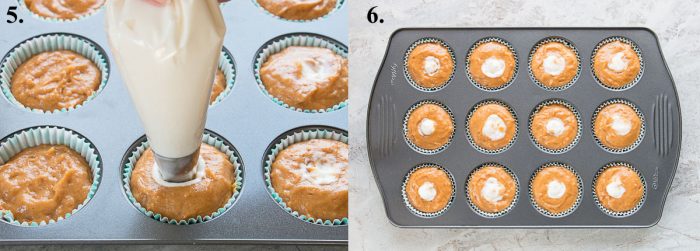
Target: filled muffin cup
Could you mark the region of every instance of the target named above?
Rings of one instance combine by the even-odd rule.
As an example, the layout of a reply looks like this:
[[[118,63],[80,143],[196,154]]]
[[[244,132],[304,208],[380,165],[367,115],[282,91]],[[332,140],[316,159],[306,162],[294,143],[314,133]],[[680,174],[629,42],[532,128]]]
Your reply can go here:
[[[613,162],[608,164],[607,164],[598,170],[593,178],[592,189],[593,198],[594,202],[601,211],[606,214],[612,217],[619,218],[623,218],[632,215],[638,211],[643,205],[646,199],[647,195],[647,185],[643,175],[638,169],[634,168],[631,164],[624,162]],[[607,208],[602,205],[596,191],[595,187],[598,181],[599,176],[607,169],[616,166],[623,166],[631,169],[637,174],[641,181],[643,188],[643,194],[641,198],[634,208],[627,211],[619,212],[613,211]]]
[[[539,149],[547,153],[554,154],[559,154],[567,152],[573,148],[579,141],[581,137],[582,133],[582,122],[581,117],[578,111],[569,103],[563,100],[559,99],[553,99],[542,102],[538,105],[533,111],[530,116],[528,126],[530,138],[533,144]],[[572,142],[565,147],[560,149],[551,149],[544,146],[537,141],[532,131],[533,130],[532,126],[535,114],[540,111],[543,107],[554,104],[561,105],[569,109],[573,113],[576,118],[578,127],[576,135]]]
[[[345,2],[345,0],[337,0],[335,8],[324,15],[320,17],[314,19],[302,20],[296,20],[284,18],[274,14],[269,11],[261,6],[258,2],[257,0],[252,0],[253,4],[257,7],[262,11],[268,15],[279,20],[289,21],[291,22],[302,23],[318,21],[322,20],[333,14],[334,14],[334,12],[341,8]]]
[[[0,209],[0,220],[13,225],[29,227],[44,226],[52,224],[66,220],[83,208],[94,196],[101,182],[102,170],[102,159],[97,149],[88,139],[74,131],[65,128],[53,126],[39,126],[18,131],[0,141],[0,166],[9,161],[11,158],[25,149],[42,145],[64,145],[78,153],[85,159],[91,169],[92,179],[92,183],[90,187],[86,198],[79,206],[63,216],[49,221],[33,222],[21,222],[14,219],[12,212]]]
[[[598,146],[611,153],[620,154],[626,153],[631,151],[635,149],[643,140],[645,135],[645,124],[646,124],[644,115],[634,104],[629,101],[619,98],[615,98],[607,101],[602,104],[595,110],[593,114],[591,123],[592,133],[594,139]],[[601,140],[596,135],[595,131],[596,127],[595,124],[597,117],[602,110],[607,106],[613,104],[624,104],[632,108],[640,119],[641,125],[640,132],[635,142],[629,146],[621,149],[612,148],[603,144]]]
[[[604,88],[614,91],[623,91],[628,89],[634,86],[639,82],[642,77],[644,73],[644,60],[641,49],[631,40],[627,38],[619,36],[614,36],[605,39],[599,43],[597,45],[594,49],[591,56],[591,70],[593,77],[598,84]],[[635,79],[623,86],[618,88],[611,87],[603,83],[597,75],[594,69],[595,57],[598,52],[598,50],[607,44],[617,41],[630,45],[636,54],[639,59],[640,67],[639,72],[635,78]]]
[[[402,185],[402,197],[405,205],[414,215],[425,218],[432,218],[437,217],[445,213],[449,209],[453,202],[455,197],[455,180],[452,174],[448,170],[441,166],[436,164],[425,163],[414,167],[409,172],[404,178]],[[406,190],[409,179],[412,174],[418,170],[426,167],[435,167],[446,173],[450,180],[452,188],[452,192],[451,197],[448,203],[439,211],[430,213],[421,211],[415,208],[410,202],[407,195]]]
[[[222,71],[224,75],[226,84],[225,88],[216,98],[210,105],[211,107],[219,103],[229,95],[234,86],[236,74],[235,76],[236,69],[233,57],[228,49],[224,47],[222,50],[217,69]]]
[[[577,209],[581,203],[583,196],[583,191],[584,189],[583,182],[580,176],[570,165],[558,162],[551,162],[540,166],[532,175],[528,187],[529,189],[530,201],[533,207],[540,213],[545,216],[552,218],[561,218],[569,215]],[[578,194],[575,203],[567,210],[563,212],[559,213],[553,213],[543,208],[538,205],[535,199],[533,188],[533,184],[534,180],[538,173],[544,169],[553,166],[559,166],[564,168],[570,171],[575,175],[577,179],[578,189]]]
[[[512,210],[518,202],[520,193],[520,184],[518,179],[514,173],[508,168],[500,164],[493,162],[485,163],[479,166],[470,172],[468,176],[467,180],[465,184],[466,197],[469,207],[476,213],[481,216],[485,218],[496,218],[504,216]],[[487,166],[493,166],[503,168],[510,176],[515,182],[515,194],[513,200],[507,208],[498,212],[493,213],[484,211],[479,208],[471,199],[469,191],[469,184],[472,179],[473,174],[482,168]]]
[[[466,120],[465,126],[466,130],[466,134],[468,142],[478,151],[485,154],[498,154],[504,152],[513,146],[519,135],[519,124],[518,119],[514,110],[510,106],[503,102],[498,100],[485,100],[475,105],[468,114]],[[515,120],[515,132],[512,139],[508,143],[507,145],[503,147],[498,149],[492,150],[487,149],[480,146],[476,143],[470,131],[469,127],[469,123],[475,111],[479,108],[483,106],[489,104],[497,104],[507,108]]]
[[[32,112],[44,114],[51,114],[71,111],[83,106],[96,97],[104,88],[108,81],[110,70],[108,61],[103,49],[94,42],[84,37],[75,34],[59,33],[51,33],[33,37],[21,43],[12,49],[3,60],[0,69],[0,89],[9,102],[19,107]],[[18,101],[11,92],[12,78],[17,69],[24,63],[35,55],[45,52],[57,51],[58,50],[68,50],[79,54],[92,61],[101,72],[101,79],[98,89],[82,103],[66,109],[47,111],[28,107]]]
[[[472,84],[479,89],[490,92],[494,92],[502,90],[506,88],[512,84],[517,77],[519,70],[519,63],[518,56],[511,44],[503,39],[496,37],[486,37],[476,42],[469,50],[467,54],[465,63],[466,67],[466,73],[467,77]],[[510,50],[513,55],[515,61],[514,65],[513,74],[511,78],[507,82],[501,86],[495,88],[491,88],[483,85],[479,83],[474,78],[469,70],[470,66],[470,59],[476,48],[481,45],[490,42],[494,42],[499,43],[505,46]]]
[[[440,90],[444,88],[453,80],[456,67],[456,59],[455,54],[451,47],[445,42],[441,40],[436,38],[429,37],[420,39],[412,44],[405,53],[404,58],[404,75],[409,84],[415,88],[421,91],[428,92],[432,92]],[[409,72],[408,67],[409,56],[414,49],[418,46],[426,43],[436,43],[442,46],[448,50],[452,61],[454,66],[450,76],[448,80],[438,86],[431,88],[425,87],[418,84],[413,78]]]
[[[226,155],[229,161],[233,164],[235,175],[235,181],[236,187],[231,197],[223,206],[210,214],[206,215],[202,215],[184,220],[170,219],[156,212],[146,209],[137,201],[132,192],[130,184],[133,170],[136,166],[137,161],[141,158],[145,151],[150,147],[146,137],[142,137],[138,140],[130,147],[121,164],[122,180],[122,186],[129,202],[139,211],[151,219],[164,223],[175,225],[188,225],[210,221],[222,215],[235,204],[241,191],[244,182],[243,165],[240,156],[232,144],[213,132],[205,130],[202,139],[202,143],[212,146]]]
[[[423,100],[411,106],[404,117],[403,126],[403,130],[404,138],[409,147],[415,151],[419,153],[429,155],[436,154],[448,148],[448,146],[453,142],[456,127],[455,123],[455,119],[453,114],[449,108],[445,105],[436,101],[432,100]],[[419,107],[427,104],[431,104],[439,106],[443,109],[449,114],[453,128],[452,134],[449,139],[448,142],[436,149],[425,149],[418,146],[413,142],[409,138],[408,122],[411,114]]]
[[[19,0],[19,5],[23,8],[35,18],[48,22],[61,23],[73,22],[80,21],[89,17],[95,14],[105,8],[105,6],[106,2],[99,8],[83,15],[73,18],[67,19],[55,18],[47,17],[40,15],[29,9],[29,8],[26,4],[26,0]]]
[[[325,139],[339,141],[348,144],[349,140],[347,133],[337,129],[320,127],[307,127],[297,129],[292,132],[284,134],[272,144],[266,153],[263,164],[263,173],[266,187],[273,200],[285,211],[295,217],[303,221],[314,224],[326,226],[339,226],[348,224],[348,218],[336,219],[317,219],[302,214],[289,207],[275,190],[272,185],[271,174],[271,167],[277,156],[281,151],[294,144],[314,139]]]
[[[529,56],[528,63],[528,72],[530,77],[532,81],[540,87],[546,90],[551,91],[561,91],[566,89],[570,87],[577,81],[580,76],[581,70],[581,59],[577,49],[575,47],[571,42],[563,38],[557,37],[550,37],[542,40],[535,45],[531,51]],[[578,62],[576,73],[572,80],[563,85],[559,87],[550,87],[545,85],[535,77],[534,72],[532,68],[532,63],[533,57],[539,48],[544,45],[551,42],[554,42],[562,44],[573,51],[575,55]]]
[[[335,53],[347,59],[348,55],[348,50],[346,46],[334,40],[320,35],[303,33],[295,33],[281,36],[273,39],[265,44],[258,52],[254,62],[254,75],[258,85],[262,92],[274,102],[279,105],[294,111],[308,113],[319,113],[330,112],[342,109],[348,105],[348,100],[343,101],[328,108],[324,109],[316,109],[312,110],[295,107],[285,103],[281,100],[269,93],[263,83],[260,71],[264,63],[271,56],[291,46],[300,46],[324,48],[329,49]]]

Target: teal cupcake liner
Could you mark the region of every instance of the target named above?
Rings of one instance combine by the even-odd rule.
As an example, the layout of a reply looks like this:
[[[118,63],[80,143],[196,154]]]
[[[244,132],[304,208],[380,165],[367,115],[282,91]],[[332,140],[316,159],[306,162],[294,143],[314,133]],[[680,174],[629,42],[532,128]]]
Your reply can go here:
[[[6,98],[12,103],[23,109],[33,112],[44,114],[48,114],[71,111],[81,107],[96,97],[104,88],[107,84],[110,70],[107,59],[104,53],[97,44],[81,36],[63,33],[55,33],[41,35],[28,39],[17,46],[10,51],[3,61],[0,67],[0,89]],[[98,68],[101,72],[101,82],[97,90],[82,103],[72,108],[48,111],[27,107],[15,99],[11,91],[12,77],[16,70],[26,61],[38,54],[58,50],[70,50],[83,56],[95,63]]]
[[[319,225],[330,226],[348,225],[348,220],[347,216],[341,219],[316,219],[302,214],[287,206],[283,200],[275,190],[272,185],[270,174],[271,170],[271,166],[275,159],[278,153],[293,144],[306,141],[313,139],[326,139],[339,141],[348,144],[348,136],[338,131],[327,129],[317,129],[311,128],[309,129],[301,129],[278,140],[268,151],[264,163],[264,177],[268,192],[269,192],[273,200],[287,212],[293,216],[303,221]]]
[[[35,18],[45,21],[50,22],[60,23],[73,22],[80,21],[93,15],[105,8],[106,2],[99,8],[93,11],[81,16],[74,18],[70,19],[50,18],[39,15],[29,9],[26,5],[25,0],[19,0],[19,5],[23,8]]]
[[[303,20],[294,20],[283,18],[274,14],[270,12],[259,4],[257,0],[252,0],[253,4],[265,13],[270,16],[279,20],[290,21],[290,22],[301,23],[312,22],[322,20],[333,14],[336,11],[342,7],[345,1],[346,0],[338,0],[335,8],[325,15],[321,17],[315,19]]]
[[[209,215],[198,216],[195,218],[190,218],[186,220],[182,220],[170,219],[150,210],[145,209],[134,197],[130,187],[130,183],[132,172],[138,160],[149,147],[149,143],[145,140],[131,152],[126,160],[126,163],[122,164],[122,185],[128,199],[140,212],[157,221],[174,225],[187,225],[205,222],[212,220],[226,212],[236,201],[243,185],[242,164],[239,156],[234,147],[213,133],[205,132],[202,137],[202,142],[206,144],[214,147],[228,156],[235,169],[236,175],[236,188],[232,196],[225,205]]]
[[[63,145],[67,146],[78,153],[85,158],[91,169],[92,173],[93,182],[90,188],[86,199],[76,208],[64,216],[57,219],[53,219],[48,222],[44,221],[38,222],[22,222],[15,220],[11,212],[7,210],[0,210],[0,220],[4,221],[13,225],[31,227],[44,226],[62,221],[67,219],[85,206],[94,196],[100,184],[102,169],[101,157],[93,144],[81,135],[69,129],[51,126],[28,128],[15,133],[4,140],[0,145],[0,165],[4,164],[8,161],[15,155],[25,149],[45,144],[50,145]]]
[[[260,74],[260,70],[263,64],[268,58],[268,57],[281,51],[291,46],[301,46],[326,48],[345,58],[349,57],[347,47],[337,42],[325,38],[319,35],[307,34],[289,34],[281,37],[273,39],[273,41],[267,43],[259,52],[255,60],[254,67],[254,75],[260,89],[266,95],[274,102],[281,106],[295,111],[307,113],[319,113],[335,111],[343,108],[348,105],[348,100],[343,101],[329,108],[320,110],[311,110],[299,108],[289,105],[280,100],[269,93],[263,83]]]
[[[218,70],[221,70],[224,74],[226,81],[226,86],[223,92],[218,95],[214,102],[210,104],[210,108],[211,107],[219,103],[228,96],[233,88],[235,83],[236,71],[235,64],[232,56],[229,51],[225,48],[223,48],[221,54],[218,65]]]

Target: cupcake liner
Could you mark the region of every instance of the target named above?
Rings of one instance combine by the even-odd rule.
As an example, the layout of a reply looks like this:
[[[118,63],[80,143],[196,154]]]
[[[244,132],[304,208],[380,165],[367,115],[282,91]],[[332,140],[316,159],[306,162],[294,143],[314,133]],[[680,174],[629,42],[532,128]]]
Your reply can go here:
[[[624,37],[618,36],[614,36],[605,39],[598,44],[594,49],[591,56],[591,69],[593,77],[598,84],[603,87],[609,90],[616,91],[621,91],[626,90],[632,87],[638,83],[642,77],[644,72],[644,62],[641,49],[631,40]],[[636,53],[640,61],[640,70],[635,79],[629,83],[621,87],[617,88],[610,87],[604,84],[598,77],[593,69],[594,61],[596,55],[599,49],[603,46],[611,42],[616,42],[614,41],[619,41],[624,43],[629,44]]]
[[[303,20],[294,20],[283,18],[274,14],[270,12],[259,4],[257,0],[252,0],[253,4],[265,13],[270,16],[279,20],[287,21],[291,22],[302,23],[318,21],[322,20],[333,14],[336,11],[341,8],[345,1],[346,0],[338,0],[335,8],[325,15],[321,17],[315,19]]]
[[[436,87],[430,88],[424,87],[415,82],[411,76],[408,70],[408,64],[409,56],[416,47],[422,44],[429,43],[437,43],[441,45],[446,48],[449,52],[454,65],[456,66],[456,59],[455,54],[451,47],[445,42],[439,39],[430,37],[420,39],[412,44],[407,50],[404,56],[404,75],[409,84],[415,88],[421,91],[428,92],[434,92],[440,90],[444,88],[453,80],[455,72],[456,67],[453,67],[453,70],[449,79],[443,83]]]
[[[519,188],[520,184],[518,179],[512,171],[506,167],[500,164],[493,162],[485,163],[474,169],[469,175],[466,182],[465,187],[466,192],[467,202],[472,210],[481,216],[487,218],[497,218],[505,215],[513,209],[518,202],[519,198],[520,189]],[[476,206],[471,200],[468,187],[474,173],[487,166],[495,166],[503,168],[513,179],[515,182],[516,192],[512,202],[507,208],[499,212],[493,213],[483,211]]]
[[[281,106],[295,111],[307,113],[319,113],[335,111],[347,106],[348,100],[343,101],[327,109],[315,110],[311,110],[299,108],[289,105],[269,93],[263,83],[260,74],[260,70],[263,64],[268,58],[268,57],[281,51],[291,46],[306,46],[311,47],[326,48],[345,58],[349,57],[347,47],[335,41],[320,35],[310,34],[288,34],[274,39],[264,45],[259,51],[254,63],[254,75],[259,87],[264,94],[270,98],[274,102]]]
[[[528,72],[531,80],[540,87],[546,90],[551,91],[561,91],[566,89],[573,85],[578,79],[580,77],[582,65],[580,56],[577,49],[575,47],[571,42],[563,38],[555,37],[550,37],[538,42],[532,50],[529,56],[528,63]],[[536,52],[541,46],[551,42],[557,42],[562,44],[571,49],[574,53],[578,61],[577,70],[576,74],[573,79],[569,82],[559,87],[549,87],[540,82],[534,75],[531,65],[533,56]]]
[[[503,102],[496,100],[486,100],[479,103],[473,107],[467,116],[465,125],[467,138],[470,144],[478,151],[485,154],[498,154],[503,152],[509,149],[514,144],[517,139],[519,135],[519,130],[518,126],[519,122],[515,112],[510,106]],[[516,130],[513,137],[510,141],[505,147],[498,149],[494,150],[490,150],[483,148],[476,143],[473,138],[469,129],[469,123],[475,111],[482,106],[486,105],[489,104],[497,104],[506,107],[510,112],[515,120],[515,124]]]
[[[642,141],[645,135],[645,118],[642,112],[638,109],[636,105],[626,100],[620,98],[616,98],[607,101],[602,104],[595,110],[593,114],[591,123],[592,133],[594,139],[598,146],[611,153],[618,154],[622,154],[631,151],[637,147]],[[636,113],[640,119],[641,125],[640,134],[635,142],[631,145],[625,148],[621,149],[616,149],[605,146],[595,134],[595,122],[599,112],[607,106],[612,104],[623,104],[627,105],[633,109]]]
[[[313,139],[326,139],[339,141],[348,144],[348,137],[346,133],[331,129],[315,128],[307,128],[305,129],[299,129],[289,133],[285,133],[285,136],[275,142],[266,153],[263,167],[265,183],[270,194],[273,200],[287,212],[293,216],[303,221],[319,225],[329,226],[348,225],[348,217],[340,219],[316,219],[302,214],[287,206],[283,200],[275,190],[272,185],[270,173],[271,173],[271,167],[278,153],[293,144],[306,141]]]
[[[81,16],[74,18],[70,19],[50,18],[39,15],[29,9],[26,5],[25,0],[19,0],[19,5],[23,8],[35,18],[45,21],[49,22],[60,23],[66,23],[80,21],[94,15],[95,14],[105,8],[106,1],[100,8]]]
[[[607,164],[600,169],[598,171],[594,176],[592,189],[593,197],[595,203],[601,211],[608,215],[612,217],[619,218],[623,218],[631,215],[637,212],[643,205],[646,199],[647,195],[647,185],[643,175],[640,171],[635,168],[630,164],[623,162],[614,162]],[[627,211],[621,212],[617,212],[610,210],[606,208],[601,204],[596,192],[595,186],[600,175],[608,168],[612,167],[615,166],[624,166],[629,168],[636,172],[640,179],[643,186],[643,190],[644,192],[641,199],[633,209]]]
[[[455,128],[456,128],[454,115],[449,109],[448,107],[443,104],[436,101],[430,100],[423,100],[416,104],[415,104],[409,109],[404,118],[403,125],[403,130],[404,138],[407,144],[414,150],[419,153],[429,155],[436,154],[444,150],[452,143],[455,133]],[[444,109],[450,116],[453,127],[452,135],[451,136],[447,143],[440,147],[432,150],[428,149],[424,149],[418,146],[411,141],[408,136],[408,121],[412,113],[419,107],[428,104],[432,104],[437,105]]]
[[[236,70],[234,61],[232,56],[229,50],[224,47],[222,50],[218,66],[218,70],[221,70],[224,74],[226,81],[226,86],[223,92],[218,95],[214,102],[210,104],[210,108],[211,107],[219,103],[229,95],[235,83],[235,79],[236,75],[235,74]]]
[[[530,116],[528,125],[529,135],[532,142],[537,148],[547,153],[554,154],[559,154],[567,152],[573,148],[580,140],[582,133],[582,121],[580,115],[576,109],[569,103],[563,100],[557,99],[552,99],[539,104],[533,111]],[[532,132],[532,125],[534,116],[539,110],[545,106],[551,105],[556,104],[562,105],[568,108],[575,115],[577,122],[578,128],[577,135],[571,143],[565,147],[561,149],[551,149],[547,148],[539,143],[535,138]]]
[[[4,59],[0,68],[0,89],[6,98],[12,103],[19,107],[29,111],[44,114],[49,114],[72,111],[81,107],[92,100],[103,90],[107,83],[110,71],[108,62],[104,52],[96,43],[79,35],[63,33],[53,33],[36,36],[24,41],[12,49]],[[59,50],[69,50],[79,54],[92,61],[98,67],[101,72],[101,82],[97,91],[96,91],[82,103],[67,109],[48,111],[27,107],[15,99],[11,91],[12,77],[15,72],[21,65],[32,57],[43,52],[56,51]]]
[[[437,164],[425,163],[426,164],[421,164],[411,169],[407,175],[406,175],[402,184],[402,197],[405,205],[414,215],[425,218],[432,218],[437,217],[445,213],[450,207],[454,200],[455,196],[455,180],[452,174],[447,170],[443,167]],[[440,169],[446,173],[450,179],[452,187],[452,194],[450,200],[444,208],[436,212],[432,213],[428,213],[420,211],[414,207],[409,201],[406,192],[406,186],[410,176],[416,171],[425,167],[436,167]]]
[[[243,185],[243,174],[242,164],[238,153],[233,146],[218,135],[209,131],[205,131],[202,137],[202,142],[206,144],[214,147],[228,156],[234,167],[236,174],[236,187],[234,193],[224,206],[220,208],[208,215],[202,215],[184,220],[170,219],[155,212],[146,209],[134,198],[130,186],[132,172],[135,167],[138,160],[149,147],[149,143],[145,137],[140,138],[129,151],[128,158],[125,158],[122,163],[122,186],[127,197],[133,206],[148,217],[157,221],[174,225],[187,225],[205,222],[212,220],[226,212],[237,200]]]
[[[84,207],[94,196],[100,184],[102,171],[102,167],[101,156],[93,144],[83,136],[69,129],[52,126],[44,126],[40,127],[33,127],[16,132],[4,139],[0,144],[0,165],[5,164],[11,158],[25,149],[42,145],[63,145],[67,146],[84,157],[91,169],[93,181],[86,198],[79,206],[63,216],[57,219],[53,219],[48,222],[44,221],[38,222],[21,222],[14,219],[12,213],[7,210],[0,210],[0,220],[4,221],[12,225],[32,227],[40,226],[44,226],[62,221],[67,219]]]
[[[493,92],[499,91],[504,89],[511,85],[517,77],[519,70],[518,61],[518,56],[511,44],[504,40],[500,38],[494,37],[488,37],[480,40],[475,43],[468,51],[465,63],[466,65],[466,73],[467,77],[472,84],[476,87],[484,91]],[[469,69],[470,66],[469,59],[476,48],[481,45],[489,42],[496,42],[504,45],[509,48],[513,55],[515,62],[514,72],[511,78],[508,82],[501,86],[496,88],[489,88],[482,85],[475,80],[473,78]]]
[[[569,165],[563,163],[557,162],[551,162],[541,166],[535,171],[531,177],[528,187],[529,189],[530,201],[533,206],[537,211],[546,216],[552,218],[561,218],[569,215],[575,211],[581,203],[583,196],[583,188],[584,190],[583,182],[579,174]],[[565,168],[572,172],[577,178],[578,189],[578,193],[577,198],[574,204],[567,210],[563,212],[555,214],[548,211],[538,205],[534,197],[532,184],[534,180],[538,173],[544,169],[553,166],[560,166]]]

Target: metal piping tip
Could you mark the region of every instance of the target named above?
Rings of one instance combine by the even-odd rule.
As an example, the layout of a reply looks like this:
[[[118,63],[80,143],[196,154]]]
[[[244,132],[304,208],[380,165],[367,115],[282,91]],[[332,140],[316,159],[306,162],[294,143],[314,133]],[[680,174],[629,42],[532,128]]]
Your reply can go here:
[[[178,183],[185,182],[192,180],[196,177],[196,168],[199,158],[199,147],[195,152],[185,157],[173,158],[164,157],[159,155],[154,151],[154,155],[156,163],[159,169],[161,175],[164,180],[168,182]]]

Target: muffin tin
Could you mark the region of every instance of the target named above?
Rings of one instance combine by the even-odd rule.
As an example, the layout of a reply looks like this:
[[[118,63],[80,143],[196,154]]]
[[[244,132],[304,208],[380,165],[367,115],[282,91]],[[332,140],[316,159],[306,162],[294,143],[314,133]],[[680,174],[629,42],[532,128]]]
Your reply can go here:
[[[277,104],[260,90],[254,76],[254,61],[260,48],[278,36],[298,32],[319,35],[344,43],[348,42],[347,9],[343,6],[326,17],[312,22],[291,22],[272,17],[250,1],[232,1],[221,6],[228,29],[224,44],[235,60],[235,82],[230,94],[209,108],[206,128],[233,146],[240,157],[244,176],[240,194],[232,206],[218,217],[206,222],[179,226],[156,221],[136,209],[128,200],[122,186],[122,175],[124,160],[129,154],[133,144],[139,142],[144,132],[110,50],[104,27],[104,9],[93,15],[73,22],[48,21],[34,17],[26,8],[20,6],[16,12],[23,23],[0,23],[3,34],[0,40],[0,53],[5,54],[27,39],[43,34],[62,33],[81,36],[93,41],[107,57],[110,70],[109,79],[103,90],[92,100],[71,111],[46,114],[31,112],[8,101],[4,96],[0,98],[0,143],[4,141],[16,132],[41,126],[57,126],[72,130],[93,143],[101,157],[103,167],[101,181],[93,198],[68,219],[42,226],[30,227],[12,225],[0,219],[0,244],[67,244],[71,243],[130,244],[260,243],[347,244],[348,225],[327,226],[306,222],[285,211],[272,197],[265,184],[263,167],[265,156],[276,139],[291,130],[302,128],[333,129],[347,134],[347,107],[324,113],[309,113],[294,111]],[[5,10],[12,6],[19,6],[17,1],[2,1],[0,9]]]
[[[651,227],[660,220],[665,200],[678,164],[681,141],[681,113],[675,85],[666,64],[656,35],[647,28],[406,28],[397,30],[391,37],[385,56],[376,78],[368,108],[367,127],[368,152],[373,173],[380,190],[388,218],[395,226],[419,228],[594,228]],[[466,67],[467,54],[473,45],[484,38],[497,38],[510,43],[519,59],[526,59],[539,42],[549,38],[561,38],[571,43],[580,55],[580,75],[572,85],[562,90],[549,90],[542,88],[525,73],[517,74],[511,84],[501,90],[484,90],[474,85],[468,78]],[[573,212],[561,217],[553,217],[542,214],[533,206],[529,193],[529,182],[534,172],[544,164],[558,162],[571,166],[581,178],[583,194],[579,204]],[[485,163],[496,163],[507,167],[517,178],[521,197],[510,211],[496,218],[485,217],[476,213],[470,208],[467,197],[466,183],[471,172]],[[426,163],[432,163],[443,167],[455,177],[457,191],[454,200],[444,213],[436,217],[420,217],[411,211],[402,198],[402,183],[413,167]],[[430,155],[414,151],[404,140],[402,122],[407,111],[415,104],[424,100],[431,100],[446,105],[454,115],[457,126],[454,139],[442,152]],[[593,183],[598,170],[613,162],[629,163],[641,174],[646,183],[646,195],[640,208],[632,214],[621,217],[614,217],[599,209],[593,196]],[[570,150],[560,153],[543,151],[537,147],[529,137],[528,118],[539,104],[549,100],[562,100],[572,105],[580,115],[582,128],[580,138]],[[645,69],[638,83],[628,89],[616,90],[605,88],[595,81],[590,64],[592,53],[599,43],[611,37],[622,37],[634,42],[642,54]],[[456,55],[456,73],[451,82],[438,91],[426,92],[414,88],[403,73],[405,53],[413,43],[426,38],[434,38],[445,42]],[[604,149],[596,143],[592,130],[592,119],[599,106],[614,99],[623,99],[635,105],[645,118],[645,131],[639,144],[629,152],[615,153]],[[485,153],[474,148],[468,139],[466,129],[468,114],[475,105],[488,100],[494,100],[507,104],[516,114],[519,133],[511,147],[499,153]],[[529,69],[529,60],[518,60],[518,69]]]

